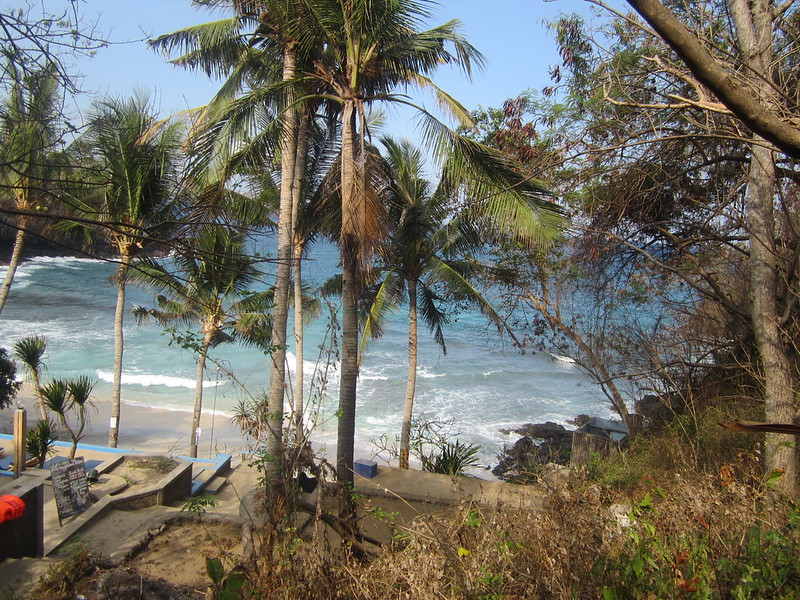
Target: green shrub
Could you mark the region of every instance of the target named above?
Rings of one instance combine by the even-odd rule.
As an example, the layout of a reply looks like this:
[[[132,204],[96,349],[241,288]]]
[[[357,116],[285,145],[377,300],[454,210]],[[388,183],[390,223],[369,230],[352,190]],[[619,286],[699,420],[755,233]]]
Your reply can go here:
[[[0,410],[10,406],[22,385],[22,382],[16,380],[16,364],[8,356],[8,351],[4,348],[0,348]]]
[[[720,559],[718,568],[720,581],[727,596],[735,600],[756,599],[760,598],[793,599],[800,597],[800,510],[796,509],[790,514],[785,526],[779,529],[771,529],[763,530],[757,525],[752,526],[743,540],[736,545],[738,552],[735,556],[724,556]]]
[[[426,471],[449,475],[461,475],[466,468],[477,465],[478,461],[477,456],[480,446],[468,443],[463,443],[458,440],[452,441],[446,440],[441,443],[438,448],[438,452],[429,457],[425,462],[424,467]]]
[[[754,468],[757,472],[756,458],[758,445],[764,434],[745,434],[725,428],[721,424],[738,416],[745,419],[760,419],[753,411],[753,402],[727,404],[721,407],[713,406],[698,414],[685,414],[678,416],[664,428],[654,432],[643,431],[631,441],[623,451],[603,459],[595,459],[588,465],[587,472],[590,481],[640,495],[655,485],[661,485],[673,477],[676,472],[693,472],[718,473],[728,465],[735,463],[740,464],[742,469]]]
[[[43,419],[38,422],[35,427],[29,430],[26,437],[26,447],[27,453],[35,457],[40,468],[43,466],[48,456],[54,453],[53,443],[57,438],[55,425],[48,419]]]
[[[663,520],[647,495],[642,503],[631,512],[633,526],[627,530],[628,542],[624,544],[618,554],[600,556],[596,564],[594,576],[605,583],[603,587],[603,600],[666,598],[688,598],[750,600],[765,598],[788,600],[800,597],[800,513],[795,508],[783,527],[763,529],[753,524],[744,537],[732,531],[712,532],[708,523],[696,530],[672,528]]]

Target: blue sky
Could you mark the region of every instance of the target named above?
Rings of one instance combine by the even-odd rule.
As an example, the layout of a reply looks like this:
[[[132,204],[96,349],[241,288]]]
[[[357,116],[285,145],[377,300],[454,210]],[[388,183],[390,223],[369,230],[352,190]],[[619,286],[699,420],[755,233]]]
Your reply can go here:
[[[472,44],[486,56],[487,67],[470,82],[459,73],[444,68],[434,77],[434,81],[468,108],[495,106],[529,88],[540,89],[549,83],[548,70],[558,59],[554,40],[541,21],[557,17],[560,13],[589,12],[588,4],[583,0],[442,0],[431,26],[455,18],[463,22],[463,31]],[[126,44],[115,44],[99,51],[93,59],[80,60],[74,67],[84,76],[82,87],[87,90],[125,96],[137,88],[150,92],[163,115],[207,102],[215,90],[216,84],[200,74],[194,74],[173,67],[147,48],[142,39],[170,32],[188,25],[206,22],[215,18],[215,13],[194,9],[189,0],[78,0],[79,9],[88,21],[99,20],[99,28],[115,41],[136,40]],[[388,128],[392,134],[415,136],[407,114],[390,114]],[[68,5],[67,0],[41,0],[51,12]],[[434,104],[428,97],[419,100],[435,111]],[[18,6],[22,2],[8,2]]]
[[[553,18],[562,12],[587,11],[587,4],[581,0],[443,0],[438,10],[439,17],[432,25],[454,18],[462,20],[465,35],[487,58],[486,71],[468,82],[458,73],[441,70],[434,81],[470,108],[501,105],[502,101],[529,87],[540,88],[548,83],[548,68],[558,60],[554,41],[541,22],[543,18]],[[170,111],[204,103],[214,91],[214,85],[203,76],[186,73],[165,63],[163,59],[146,48],[143,41],[101,50],[95,59],[82,62],[79,66],[86,76],[85,87],[117,94],[127,94],[136,86],[156,91],[163,110]],[[101,29],[107,31],[112,39],[133,39],[167,33],[188,25],[212,20],[215,16],[207,11],[193,9],[189,0],[84,0],[80,2],[81,11],[90,19],[99,14]],[[47,6],[58,4],[52,0],[47,0]]]

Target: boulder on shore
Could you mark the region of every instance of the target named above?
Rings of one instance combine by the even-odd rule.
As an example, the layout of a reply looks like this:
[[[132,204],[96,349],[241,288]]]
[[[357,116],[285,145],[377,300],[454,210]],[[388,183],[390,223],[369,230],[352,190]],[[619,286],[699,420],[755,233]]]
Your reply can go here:
[[[494,475],[504,479],[519,479],[523,480],[536,478],[543,465],[550,463],[569,465],[572,442],[572,431],[568,430],[562,425],[552,422],[535,424],[528,423],[516,429],[503,433],[516,433],[523,436],[510,447],[504,447],[499,463],[492,471]]]

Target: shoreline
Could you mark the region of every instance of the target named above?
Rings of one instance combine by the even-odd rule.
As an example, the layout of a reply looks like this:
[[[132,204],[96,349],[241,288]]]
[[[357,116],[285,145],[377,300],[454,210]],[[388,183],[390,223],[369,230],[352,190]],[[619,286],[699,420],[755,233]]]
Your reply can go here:
[[[118,448],[171,456],[188,456],[192,412],[188,410],[159,408],[128,403],[123,399],[121,409]],[[212,458],[219,453],[247,456],[248,451],[238,427],[231,422],[229,417],[209,409],[203,411],[200,422],[201,430],[198,458]],[[88,425],[79,443],[101,446],[107,446],[111,407],[110,398],[92,397],[93,407],[89,409]],[[13,419],[16,406],[20,404],[27,410],[28,430],[40,419],[30,384],[24,383],[11,407],[0,410],[0,433],[13,435]],[[312,437],[311,443],[315,452],[329,460],[336,455],[336,439],[317,431]],[[390,464],[379,458],[374,458],[371,451],[362,446],[355,446],[355,458],[375,459],[382,464]],[[70,441],[65,433],[59,436],[58,441]]]
[[[118,448],[155,453],[187,455],[193,413],[186,411],[155,408],[128,403],[123,400],[121,408]],[[246,451],[238,428],[230,422],[229,417],[204,412],[201,418],[201,432],[198,455],[202,457],[223,453],[233,454]],[[108,442],[108,427],[111,411],[111,400],[95,397],[91,399],[94,406],[88,409],[89,423],[80,443],[106,446]],[[0,433],[13,434],[13,422],[14,408],[20,404],[27,410],[28,429],[39,420],[38,411],[35,407],[35,400],[30,386],[26,383],[18,394],[12,406],[0,411]],[[60,436],[60,441],[69,441],[68,436]]]
[[[118,448],[168,456],[188,456],[192,411],[159,408],[126,403],[123,398],[121,410]],[[198,459],[211,459],[219,453],[245,458],[249,454],[238,428],[226,417],[210,410],[201,414],[201,431]],[[108,425],[110,421],[111,401],[104,398],[93,397],[86,430],[79,443],[104,447],[108,445]],[[0,411],[0,433],[13,435],[13,419],[16,406],[21,404],[27,411],[28,430],[39,420],[31,385],[24,383],[12,405]],[[336,457],[336,440],[318,432],[310,440],[315,453],[330,461]],[[392,462],[374,454],[367,447],[356,445],[353,458],[374,460],[383,465],[392,466]],[[470,476],[491,481],[499,480],[488,467],[477,466],[467,470]],[[58,441],[69,442],[68,435],[59,435]],[[412,459],[412,469],[418,470],[422,467]]]

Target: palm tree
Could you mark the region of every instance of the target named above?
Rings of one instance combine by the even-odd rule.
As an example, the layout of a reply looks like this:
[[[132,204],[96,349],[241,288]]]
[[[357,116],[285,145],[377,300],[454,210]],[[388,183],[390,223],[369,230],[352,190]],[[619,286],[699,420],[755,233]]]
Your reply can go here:
[[[83,155],[84,165],[91,177],[83,194],[75,194],[71,200],[76,212],[86,221],[94,222],[98,231],[116,253],[119,265],[114,279],[117,286],[117,299],[114,324],[115,351],[111,417],[108,443],[110,447],[117,447],[121,404],[121,380],[124,344],[123,327],[126,285],[131,262],[170,220],[170,212],[176,168],[176,151],[179,147],[181,124],[157,120],[150,110],[147,98],[138,94],[128,100],[109,99],[96,104],[88,130],[76,143],[76,150]]]
[[[303,170],[298,176],[298,184],[294,190],[297,197],[293,200],[293,267],[292,278],[294,289],[292,296],[294,308],[295,368],[295,383],[292,407],[294,412],[296,445],[301,444],[300,440],[304,433],[304,415],[305,411],[304,388],[304,325],[318,317],[321,311],[321,303],[316,299],[307,302],[308,292],[303,282],[303,259],[309,248],[322,233],[323,221],[326,217],[324,209],[325,180],[338,153],[334,137],[327,131],[322,129],[307,137],[302,131],[300,137],[303,141],[297,146],[306,150],[301,158],[299,151],[296,166],[296,171]]]
[[[366,163],[366,108],[378,101],[411,104],[406,96],[393,91],[405,85],[434,90],[440,105],[446,106],[462,123],[472,123],[466,110],[432,83],[428,77],[440,64],[456,64],[468,74],[483,62],[481,56],[459,33],[455,20],[425,32],[419,29],[434,3],[428,0],[355,0],[347,3],[324,0],[297,0],[287,3],[265,1],[233,3],[234,7],[253,9],[265,47],[297,51],[294,78],[289,78],[284,54],[281,83],[270,86],[262,78],[246,96],[230,102],[211,119],[213,124],[198,151],[210,158],[220,138],[230,144],[233,132],[257,121],[255,107],[271,101],[274,118],[266,132],[255,135],[242,156],[259,157],[259,150],[275,147],[275,130],[284,134],[277,138],[287,144],[281,153],[282,178],[293,170],[288,167],[294,155],[295,205],[298,197],[303,149],[302,127],[314,107],[322,107],[339,121],[342,144],[338,192],[343,212],[338,238],[343,263],[343,355],[341,369],[338,469],[343,480],[352,480],[358,340],[357,299],[363,283],[359,276],[384,232],[382,209],[368,183]],[[452,155],[447,176],[469,177],[475,214],[490,214],[510,225],[516,235],[528,241],[540,241],[552,208],[542,197],[543,186],[519,176],[507,158],[457,134],[419,108],[426,120],[424,132],[434,152]],[[274,453],[280,452],[279,426],[282,415],[284,378],[273,370],[269,410],[275,417]],[[213,70],[216,59],[202,49],[186,54],[185,63]],[[292,23],[281,23],[275,16],[295,15]],[[286,109],[303,106],[302,117]],[[286,188],[282,179],[281,191],[285,210]],[[276,316],[276,341],[282,329]],[[279,265],[289,264],[279,252]],[[283,307],[280,300],[276,309],[279,317]],[[281,285],[289,280],[278,274]],[[293,155],[287,151],[293,144],[296,151]],[[213,5],[229,5],[222,0]]]
[[[410,435],[416,384],[419,316],[427,324],[441,350],[446,354],[443,326],[447,323],[447,315],[442,306],[447,301],[471,304],[479,309],[502,331],[502,320],[491,305],[469,280],[485,271],[471,255],[483,248],[483,240],[471,222],[454,214],[452,202],[441,189],[435,190],[421,175],[425,165],[422,153],[407,141],[398,142],[386,136],[382,140],[392,181],[388,210],[390,227],[389,241],[380,253],[377,268],[373,271],[378,281],[371,286],[370,307],[362,335],[361,350],[362,354],[368,338],[381,336],[383,320],[401,304],[407,303],[409,321],[408,372],[400,444],[400,468],[409,469]]]
[[[414,87],[433,91],[439,103],[464,125],[471,126],[473,121],[461,105],[433,84],[429,77],[441,64],[456,65],[469,77],[473,68],[482,66],[483,58],[459,32],[459,23],[454,20],[429,30],[422,30],[422,24],[430,15],[429,8],[437,4],[431,0],[355,0],[337,3],[313,14],[317,23],[310,28],[323,32],[324,58],[317,63],[313,76],[331,101],[338,104],[341,127],[341,169],[340,188],[342,212],[339,240],[343,272],[342,281],[343,310],[337,467],[339,477],[352,483],[358,341],[357,308],[364,270],[386,233],[382,211],[366,170],[367,107],[377,102],[403,103],[418,109],[427,145],[439,159],[447,158],[446,185],[460,185],[471,194],[465,209],[496,235],[504,231],[530,244],[547,239],[558,219],[558,210],[544,198],[545,189],[541,183],[521,176],[508,157],[455,133],[422,108],[412,104],[405,95],[396,93],[397,88]]]
[[[252,259],[246,253],[242,236],[227,227],[215,224],[204,228],[186,249],[182,250],[175,259],[174,271],[163,263],[153,260],[138,261],[131,273],[131,279],[155,289],[169,293],[157,297],[158,308],[149,310],[139,307],[134,307],[134,314],[141,323],[152,316],[159,323],[166,326],[183,323],[200,325],[201,337],[190,345],[197,355],[196,389],[190,443],[190,457],[197,457],[198,434],[202,407],[204,373],[209,350],[220,343],[240,340],[263,349],[268,348],[270,339],[268,310],[272,307],[272,291],[251,293],[251,287],[259,280],[260,274]]]
[[[41,419],[47,419],[47,408],[41,397],[41,375],[46,366],[44,360],[47,345],[47,341],[44,337],[38,336],[28,336],[17,341],[13,347],[13,354],[16,359],[22,363],[25,372],[28,380],[32,384],[34,396],[37,398],[37,405],[39,409]]]
[[[38,421],[34,427],[28,430],[26,437],[26,450],[28,454],[33,456],[39,468],[43,468],[48,456],[55,452],[54,443],[57,439],[57,433],[55,424],[48,418]]]
[[[255,139],[248,140],[248,149],[238,152],[242,159],[264,163],[264,150],[277,150],[280,157],[280,198],[278,212],[278,245],[275,280],[275,306],[273,314],[271,368],[268,408],[272,418],[268,420],[271,431],[266,450],[274,459],[269,463],[272,476],[280,472],[282,451],[282,429],[286,383],[285,367],[292,260],[298,265],[297,253],[293,249],[293,231],[307,151],[308,111],[301,114],[292,82],[299,70],[310,63],[309,54],[318,46],[304,28],[308,21],[306,1],[241,0],[219,1],[202,4],[234,9],[235,17],[185,29],[153,40],[150,44],[168,54],[177,49],[185,53],[173,62],[186,67],[204,70],[209,75],[225,73],[229,77],[217,96],[206,109],[201,128],[199,155],[209,161],[220,144],[240,145],[243,132],[247,138],[259,116],[272,113],[272,126],[256,133]]]
[[[59,78],[55,65],[21,75],[11,61],[6,71],[12,78],[8,96],[0,107],[0,196],[9,199],[18,213],[17,228],[14,245],[5,278],[0,289],[0,313],[4,308],[22,253],[31,216],[45,200],[48,184],[47,173],[53,169],[52,155],[58,139],[56,128],[59,119],[58,100]]]
[[[68,380],[67,384],[68,392],[72,407],[77,413],[78,424],[77,425],[76,437],[73,442],[70,458],[74,458],[77,442],[82,437],[84,429],[89,425],[89,420],[87,408],[93,405],[91,401],[91,396],[95,383],[87,375],[82,375],[75,379]]]
[[[469,74],[473,66],[482,64],[482,56],[457,32],[458,24],[454,21],[427,31],[421,31],[422,21],[430,16],[427,9],[431,2],[413,0],[391,1],[356,0],[338,4],[315,14],[317,30],[324,32],[325,59],[318,63],[314,77],[325,86],[327,95],[338,104],[341,127],[341,169],[340,186],[342,213],[339,239],[342,267],[342,346],[337,453],[337,472],[345,482],[352,482],[352,468],[354,447],[356,386],[358,371],[358,325],[357,306],[363,282],[362,274],[376,246],[386,234],[380,203],[367,187],[366,158],[366,106],[379,101],[408,103],[405,96],[393,94],[399,86],[433,87],[427,76],[442,64],[455,64]],[[439,92],[439,99],[456,114],[465,117],[467,113],[446,94]],[[452,45],[454,52],[448,50],[447,45]]]

